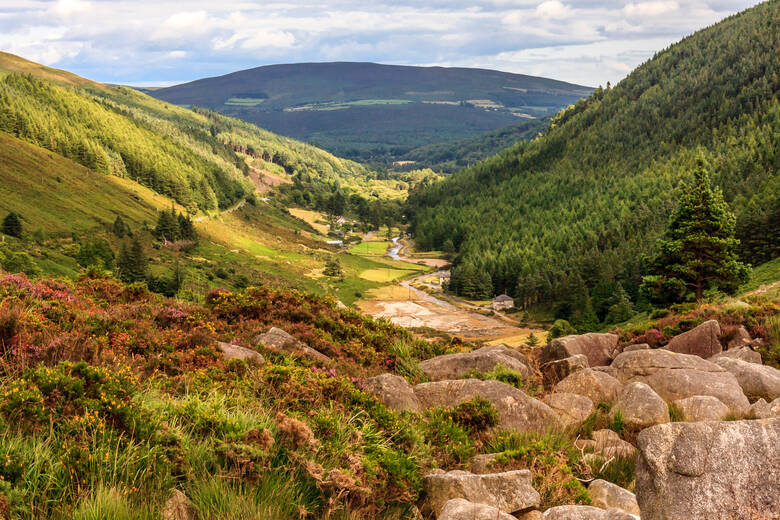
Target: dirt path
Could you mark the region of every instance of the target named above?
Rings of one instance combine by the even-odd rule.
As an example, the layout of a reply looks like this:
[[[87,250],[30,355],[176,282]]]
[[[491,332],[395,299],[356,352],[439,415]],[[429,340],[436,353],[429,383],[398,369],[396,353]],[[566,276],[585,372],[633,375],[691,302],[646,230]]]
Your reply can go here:
[[[246,200],[244,199],[235,204],[229,208],[228,208],[213,215],[205,215],[194,218],[194,222],[203,222],[209,218],[216,217],[223,214],[228,214],[233,212],[241,208],[246,204]]]
[[[441,294],[433,295],[416,287],[422,280],[439,274],[441,270],[432,273],[427,273],[402,281],[397,285],[373,291],[367,299],[357,302],[358,307],[364,312],[373,316],[385,318],[398,325],[409,328],[425,327],[448,333],[466,340],[476,340],[494,343],[521,344],[532,330],[518,327],[501,316],[487,316],[479,312],[479,307]],[[418,262],[422,259],[405,257],[402,253],[407,246],[397,238],[393,240],[395,246],[388,251],[388,257],[409,262]],[[449,263],[442,259],[427,259],[426,265],[439,268]],[[422,283],[432,291],[438,291],[438,286]]]

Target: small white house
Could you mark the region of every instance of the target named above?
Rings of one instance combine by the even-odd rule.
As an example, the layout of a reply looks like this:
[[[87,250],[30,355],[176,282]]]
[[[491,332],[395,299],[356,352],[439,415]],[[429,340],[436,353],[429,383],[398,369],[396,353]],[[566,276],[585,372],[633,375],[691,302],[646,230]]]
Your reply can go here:
[[[494,310],[502,310],[509,309],[514,307],[514,300],[509,295],[503,294],[494,298],[490,307]]]

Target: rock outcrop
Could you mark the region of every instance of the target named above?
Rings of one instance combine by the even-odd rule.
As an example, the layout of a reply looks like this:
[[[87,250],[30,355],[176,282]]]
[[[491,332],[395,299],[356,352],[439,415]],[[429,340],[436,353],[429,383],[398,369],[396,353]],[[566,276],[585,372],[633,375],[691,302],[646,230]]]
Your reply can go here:
[[[621,439],[618,434],[611,430],[607,429],[594,431],[592,434],[592,439],[579,439],[575,442],[575,446],[584,451],[588,451],[601,457],[607,459],[612,457],[631,458],[636,454],[636,448],[631,444]]]
[[[268,349],[295,355],[307,358],[317,362],[328,363],[330,358],[318,351],[306,345],[285,331],[276,327],[272,327],[268,332],[256,336],[255,341],[263,345]]]
[[[678,335],[671,339],[664,349],[676,353],[695,355],[707,359],[717,354],[722,351],[722,346],[718,338],[721,332],[719,323],[715,320],[710,320],[701,324],[693,329]]]
[[[549,388],[569,375],[580,370],[589,368],[588,360],[586,356],[580,354],[558,360],[551,361],[542,365],[541,369],[544,385]]]
[[[197,517],[196,511],[184,493],[177,489],[173,491],[173,492],[166,502],[161,513],[162,520],[195,520]]]
[[[624,422],[629,428],[637,430],[658,424],[666,423],[670,421],[667,403],[649,386],[641,382],[634,382],[625,386],[621,391],[611,411],[613,419],[619,411],[622,415]]]
[[[546,510],[542,516],[542,520],[633,520],[638,518],[618,509],[613,509],[605,510],[592,506],[570,505],[558,506]]]
[[[673,403],[682,414],[685,421],[690,422],[713,421],[720,421],[724,419],[729,415],[730,411],[728,407],[715,397],[709,396],[692,396],[687,398],[674,401]]]
[[[580,354],[586,356],[590,367],[609,365],[618,343],[618,336],[613,334],[588,333],[581,335],[572,335],[554,339],[543,348],[541,359],[542,363],[563,359]]]
[[[576,394],[568,393],[554,393],[543,397],[542,401],[555,411],[559,416],[564,427],[576,427],[583,423],[587,418],[595,409],[594,403],[588,397]]]
[[[407,411],[418,412],[421,408],[419,401],[411,385],[402,377],[389,373],[366,379],[363,384],[367,390],[377,396],[380,401],[386,406],[398,411]]]
[[[613,403],[619,394],[623,385],[615,378],[606,373],[591,369],[584,369],[570,375],[555,385],[554,389],[556,393],[571,393],[586,396],[596,405],[603,402],[609,403]]]
[[[749,363],[762,364],[761,354],[753,350],[747,346],[743,346],[741,347],[733,348],[722,352],[709,359],[714,362],[714,361],[722,357],[738,359]]]
[[[640,350],[647,350],[651,349],[650,345],[646,343],[642,343],[640,344],[635,344],[627,345],[623,350],[623,352],[630,352]]]
[[[474,503],[461,498],[456,498],[446,502],[438,515],[437,520],[515,520],[517,519],[513,516],[503,512],[497,508],[489,505]]]
[[[634,494],[623,488],[607,481],[600,479],[596,479],[589,484],[588,489],[592,502],[593,506],[603,509],[617,508],[631,514],[639,515],[640,511]]]
[[[639,453],[636,477],[636,494],[643,520],[677,520],[706,519],[710,520],[767,519],[780,517],[780,419],[747,421],[683,423],[673,423],[655,426],[642,431],[638,438]]]
[[[489,372],[500,366],[522,373],[524,377],[528,377],[533,373],[521,353],[502,345],[484,347],[470,352],[442,355],[420,362],[419,366],[430,381],[437,381],[463,378],[472,372]]]
[[[747,331],[744,326],[740,326],[735,333],[728,343],[728,349],[731,350],[750,345],[752,339]]]
[[[423,513],[436,515],[440,513],[447,502],[452,499],[461,498],[473,503],[489,505],[505,513],[509,513],[537,507],[540,500],[540,495],[532,486],[532,473],[527,470],[519,470],[500,473],[493,473],[478,475],[458,470],[445,473],[433,473],[425,476],[423,480],[424,505]]]
[[[265,361],[264,357],[258,352],[235,344],[220,342],[216,342],[218,348],[223,355],[224,358],[228,360],[233,359],[239,359],[245,361],[255,362],[262,365]]]
[[[778,398],[769,403],[765,399],[760,399],[751,405],[748,415],[749,418],[758,419],[780,418],[780,398]]]
[[[756,364],[737,359],[720,357],[715,360],[716,364],[734,375],[743,391],[748,398],[754,400],[761,398],[771,401],[780,397],[780,371],[770,366]]]
[[[627,383],[637,381],[646,383],[665,401],[670,402],[697,395],[707,395],[715,397],[728,406],[733,413],[740,416],[746,412],[749,406],[749,402],[735,377],[716,364],[693,355],[680,354],[658,349],[656,350],[643,350],[621,353],[615,359],[612,365],[618,379]]]
[[[414,391],[423,410],[436,406],[454,407],[463,402],[479,397],[483,398],[491,402],[497,410],[499,417],[499,423],[502,428],[514,429],[525,432],[532,431],[542,431],[548,428],[561,426],[560,420],[556,412],[544,403],[528,396],[521,390],[505,383],[493,380],[464,379],[424,383],[415,386]]]

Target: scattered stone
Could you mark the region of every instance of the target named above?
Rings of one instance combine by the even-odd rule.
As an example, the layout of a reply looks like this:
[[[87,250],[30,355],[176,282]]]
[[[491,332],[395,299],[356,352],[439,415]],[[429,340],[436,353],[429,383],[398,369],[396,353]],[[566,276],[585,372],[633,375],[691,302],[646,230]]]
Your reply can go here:
[[[713,421],[720,421],[726,418],[730,412],[728,407],[715,397],[709,396],[692,396],[687,398],[674,401],[674,405],[679,409],[683,416],[685,421],[690,422]]]
[[[709,395],[715,397],[728,406],[731,411],[740,416],[746,412],[750,404],[735,377],[716,364],[693,355],[680,354],[660,349],[620,353],[611,366],[616,370],[617,378],[626,383],[637,381],[646,383],[665,401],[670,402],[697,395]]]
[[[769,403],[765,399],[760,399],[751,406],[748,413],[748,417],[758,419],[780,418],[780,398],[778,398]]]
[[[377,396],[384,405],[395,410],[417,412],[421,409],[419,401],[411,385],[403,377],[388,373],[387,373],[364,380],[364,385],[368,391]]]
[[[497,346],[488,346],[470,352],[442,355],[420,362],[420,367],[430,381],[438,381],[462,378],[472,372],[479,372],[483,373],[492,371],[500,365],[506,368],[520,372],[525,377],[530,377],[532,371],[520,353],[502,345]]]
[[[471,502],[493,506],[503,512],[508,513],[538,507],[541,495],[532,487],[532,473],[528,470],[518,470],[501,473],[496,473],[477,475],[465,471],[456,470],[441,474],[429,474],[424,477],[423,484],[425,500],[423,513],[437,515],[448,501],[455,498],[461,498]]]
[[[728,346],[729,350],[735,349],[741,347],[748,346],[752,340],[748,332],[744,326],[740,326],[735,333],[734,337],[729,341]]]
[[[622,384],[615,378],[606,373],[590,369],[584,369],[570,375],[555,385],[554,389],[556,393],[572,393],[588,397],[593,403],[597,405],[602,402],[611,403],[615,401],[622,388]]]
[[[647,350],[651,349],[650,345],[646,343],[642,343],[640,344],[633,344],[626,346],[623,350],[623,352],[629,352],[641,350]]]
[[[674,423],[655,426],[642,431],[638,438],[639,452],[636,476],[636,494],[643,520],[740,519],[780,518],[780,418],[753,421]]]
[[[551,361],[542,365],[541,370],[543,378],[543,382],[546,387],[552,386],[574,372],[588,368],[589,366],[587,357],[581,354],[579,354],[559,360]]]
[[[516,516],[517,520],[540,520],[543,518],[543,514],[537,510],[531,510],[533,511],[528,511],[524,513],[517,514]]]
[[[729,372],[735,377],[746,396],[750,399],[756,399],[763,398],[770,401],[780,397],[780,371],[770,366],[757,364],[744,361],[738,359],[726,358],[716,358],[715,363]]]
[[[446,502],[438,515],[438,520],[516,520],[516,518],[506,513],[502,512],[497,508],[489,505],[474,503],[461,498],[456,498]]]
[[[183,492],[177,489],[175,489],[165,504],[162,511],[162,520],[196,520],[196,512],[189,500]]]
[[[259,335],[255,337],[255,341],[262,344],[268,349],[287,353],[305,357],[317,362],[326,363],[330,361],[329,357],[306,345],[285,331],[276,327],[272,327],[268,332]]]
[[[613,367],[609,366],[600,366],[591,368],[595,371],[597,371],[605,373],[616,379],[617,372]]]
[[[521,390],[505,383],[493,380],[462,379],[419,384],[413,388],[423,410],[437,406],[454,407],[463,402],[471,400],[479,396],[491,402],[497,409],[500,427],[507,429],[513,429],[524,432],[533,431],[543,431],[552,427],[560,427],[561,423],[557,414],[548,406],[540,401],[528,396]]]
[[[555,360],[559,360],[579,354],[586,355],[590,367],[609,365],[617,346],[618,336],[614,334],[589,333],[581,335],[572,335],[554,339],[543,348],[541,359],[543,363]]]
[[[484,474],[493,472],[490,467],[495,462],[497,454],[482,454],[476,455],[470,460],[469,471],[475,474]]]
[[[744,346],[727,350],[713,356],[710,360],[714,362],[719,358],[723,357],[741,360],[747,362],[761,365],[762,361],[761,354],[753,350],[750,347]]]
[[[603,458],[608,459],[612,457],[629,458],[633,457],[636,452],[636,448],[631,444],[621,439],[618,434],[611,430],[607,429],[594,431],[592,434],[592,440],[584,439],[579,439],[575,442],[575,446],[584,451],[590,451],[594,454]]]
[[[721,352],[722,346],[718,338],[721,332],[719,323],[715,320],[709,320],[690,330],[674,337],[670,341],[663,349],[673,352],[694,355],[707,359]]]
[[[602,479],[596,479],[589,484],[588,489],[592,502],[592,505],[599,508],[605,509],[617,508],[629,513],[639,515],[640,511],[634,494],[623,488]]]
[[[226,360],[233,359],[240,359],[244,361],[249,361],[256,362],[262,365],[265,361],[263,356],[258,352],[235,344],[220,342],[216,342],[218,350],[222,352],[223,356]]]
[[[588,397],[576,394],[568,393],[554,393],[543,397],[542,401],[559,414],[563,427],[575,427],[581,425],[595,409],[593,402]]]
[[[632,519],[632,516],[622,511],[609,509],[608,511],[591,506],[558,506],[549,508],[541,517],[545,520],[617,520]]]
[[[613,419],[619,411],[622,415],[625,423],[630,429],[643,429],[650,426],[669,422],[668,406],[664,400],[647,384],[640,382],[633,382],[623,388],[611,411],[610,415]]]

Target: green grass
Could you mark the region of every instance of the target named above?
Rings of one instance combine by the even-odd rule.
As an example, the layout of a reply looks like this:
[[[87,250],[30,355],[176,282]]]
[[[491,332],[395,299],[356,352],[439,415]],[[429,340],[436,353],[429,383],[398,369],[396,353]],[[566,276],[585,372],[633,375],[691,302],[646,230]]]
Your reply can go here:
[[[751,270],[750,281],[740,288],[741,293],[754,291],[763,285],[768,285],[780,281],[780,257],[755,267]],[[780,288],[775,288],[775,293],[780,292]]]
[[[371,241],[362,242],[351,247],[349,251],[354,254],[366,256],[384,256],[392,245],[392,242],[388,241],[379,241],[377,242]]]

